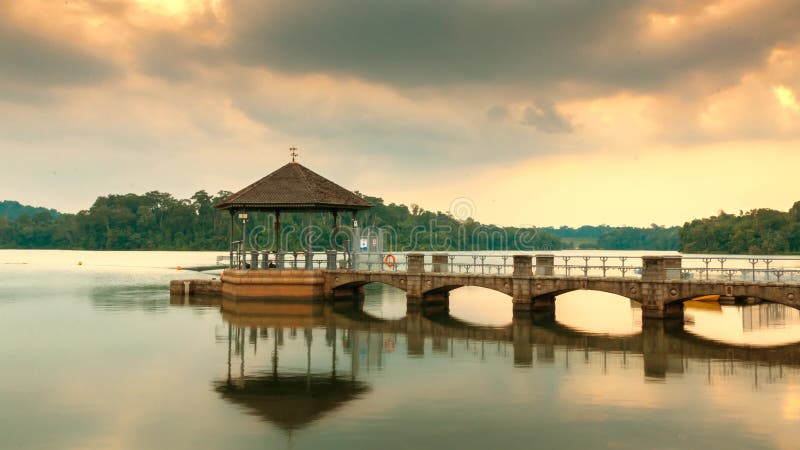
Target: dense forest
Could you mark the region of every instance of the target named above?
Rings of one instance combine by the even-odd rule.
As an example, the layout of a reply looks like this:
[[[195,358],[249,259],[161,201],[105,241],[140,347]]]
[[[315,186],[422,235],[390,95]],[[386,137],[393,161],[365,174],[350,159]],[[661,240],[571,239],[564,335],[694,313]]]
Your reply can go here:
[[[362,196],[375,205],[372,209],[360,212],[357,218],[362,226],[384,229],[386,249],[394,251],[413,250],[556,250],[568,248],[601,249],[679,250],[689,253],[775,254],[800,253],[800,201],[787,212],[761,208],[736,215],[720,212],[717,216],[689,221],[681,227],[662,227],[654,224],[646,228],[599,226],[531,228],[502,227],[482,224],[473,220],[459,221],[447,213],[428,211],[416,205],[387,204],[379,197]],[[212,206],[230,193],[222,190],[213,196],[201,190],[188,199],[177,199],[169,194],[155,191],[141,195],[133,194],[100,196],[89,209],[75,214],[62,214],[52,209],[29,207],[14,201],[0,201],[0,248],[81,249],[102,250],[227,250],[230,218],[227,212],[217,210]],[[333,239],[340,248],[348,237],[346,230],[351,224],[350,214],[340,215],[342,227],[338,236],[332,236],[333,224],[331,214],[321,213],[309,215],[283,213],[281,217],[282,231],[281,240],[283,249],[300,250],[308,235],[302,230],[310,230],[311,246],[316,249],[329,248]],[[257,247],[271,249],[274,243],[272,214],[251,212],[247,230],[249,243]],[[242,236],[241,221],[235,220],[233,229],[234,237]]]
[[[694,220],[685,224],[680,231],[681,251],[695,253],[769,254],[800,253],[800,202],[796,202],[788,212],[784,212],[768,209],[758,209],[736,215],[721,211],[717,216]]]
[[[10,220],[15,220],[19,218],[19,216],[24,215],[32,216],[39,213],[46,213],[51,215],[56,218],[59,214],[56,210],[38,207],[23,205],[16,201],[0,201],[0,217],[5,217]]]
[[[626,227],[613,227],[608,225],[572,227],[545,227],[538,230],[552,234],[562,239],[568,248],[631,250],[639,249],[658,250],[678,250],[680,246],[679,227],[664,227],[653,224],[648,228]]]
[[[13,219],[0,215],[0,248],[35,248],[109,250],[227,250],[231,219],[228,212],[216,210],[213,205],[231,193],[222,191],[213,196],[201,190],[188,199],[177,199],[167,193],[151,192],[141,195],[134,194],[102,196],[87,210],[74,214],[54,214],[48,211],[32,210]],[[563,242],[556,236],[530,228],[501,227],[481,224],[472,220],[460,221],[445,213],[427,211],[416,205],[385,204],[381,198],[363,196],[376,206],[357,215],[361,227],[383,228],[385,248],[392,251],[411,250],[557,250],[563,248]],[[332,236],[333,218],[328,213],[298,214],[281,213],[281,248],[300,251],[303,242],[310,241],[315,251],[329,248],[334,238],[340,248],[349,237],[345,229],[352,224],[350,214],[340,215],[342,226],[337,236]],[[249,244],[259,248],[272,248],[274,244],[273,217],[267,213],[251,213],[246,231]],[[234,222],[233,233],[236,238],[242,235],[241,223],[237,218]]]

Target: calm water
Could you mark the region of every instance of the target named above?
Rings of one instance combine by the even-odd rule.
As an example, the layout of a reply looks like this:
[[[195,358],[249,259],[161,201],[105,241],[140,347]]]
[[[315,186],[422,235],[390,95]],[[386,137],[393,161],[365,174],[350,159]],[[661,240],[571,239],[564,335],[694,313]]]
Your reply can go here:
[[[576,292],[558,297],[555,321],[542,323],[512,318],[510,297],[477,288],[454,290],[449,315],[406,315],[403,291],[369,285],[363,307],[264,308],[244,314],[212,304],[184,304],[183,298],[170,301],[167,285],[172,278],[197,278],[203,275],[168,268],[213,263],[214,253],[130,252],[0,251],[0,449],[60,448],[460,448],[797,448],[800,440],[800,317],[797,311],[769,304],[741,307],[700,304],[687,307],[688,323],[682,328],[642,325],[640,310],[626,299],[596,292]]]

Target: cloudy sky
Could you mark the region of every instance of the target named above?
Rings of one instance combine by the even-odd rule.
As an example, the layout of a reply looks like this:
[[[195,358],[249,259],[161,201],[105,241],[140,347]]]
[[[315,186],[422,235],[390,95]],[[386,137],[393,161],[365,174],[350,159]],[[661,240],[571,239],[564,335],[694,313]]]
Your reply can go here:
[[[478,220],[506,225],[679,224],[692,218],[761,207],[788,209],[800,194],[800,0],[666,1],[524,0],[347,0],[325,1],[215,0],[0,0],[0,197],[72,212],[89,207],[97,195],[163,190],[185,198],[197,190],[236,190],[289,161],[287,147],[299,146],[301,163],[346,187],[397,202],[446,211],[455,199],[468,199]]]

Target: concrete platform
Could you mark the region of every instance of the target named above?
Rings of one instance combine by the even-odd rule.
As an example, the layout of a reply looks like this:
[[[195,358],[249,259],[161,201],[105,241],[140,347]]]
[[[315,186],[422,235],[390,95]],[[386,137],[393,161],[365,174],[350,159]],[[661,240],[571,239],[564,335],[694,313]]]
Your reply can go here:
[[[175,296],[192,295],[219,295],[222,291],[222,283],[220,280],[202,279],[194,279],[192,280],[172,280],[170,283],[170,294]]]
[[[296,302],[300,301],[311,302],[322,302],[325,297],[324,287],[325,283],[325,278],[322,270],[279,270],[275,269],[253,270],[243,270],[227,269],[222,274],[222,284],[221,293],[224,298]]]

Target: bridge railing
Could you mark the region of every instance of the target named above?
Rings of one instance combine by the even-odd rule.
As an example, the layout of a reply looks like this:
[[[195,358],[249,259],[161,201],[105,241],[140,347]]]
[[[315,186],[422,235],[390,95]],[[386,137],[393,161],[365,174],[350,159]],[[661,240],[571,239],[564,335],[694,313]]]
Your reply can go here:
[[[687,278],[703,280],[717,280],[763,282],[800,282],[800,257],[785,256],[787,257],[749,255],[682,255],[682,270],[687,274]]]
[[[217,256],[217,263],[221,265],[225,264],[234,269],[244,270],[265,269],[322,269],[347,268],[349,264],[349,255],[341,252],[300,252],[296,251],[288,252],[278,252],[263,250],[242,251],[236,247],[230,251],[230,256]]]
[[[800,282],[800,257],[779,257],[738,255],[730,256],[714,256],[667,254],[650,257],[664,260],[664,278],[668,279],[767,282]],[[612,255],[594,254],[588,255],[570,254],[528,255],[531,260],[531,274],[566,277],[590,277],[641,278],[647,256]],[[509,275],[514,273],[514,256],[510,254],[471,253],[423,253],[423,272],[443,272],[478,275]],[[396,254],[397,264],[390,268],[380,266],[380,258],[371,266],[373,270],[407,271],[407,254]]]
[[[661,258],[664,262],[664,278],[669,279],[680,279],[764,282],[800,282],[800,257],[751,256],[743,255],[671,255],[641,256],[592,254],[588,255],[556,253],[522,256],[529,261],[530,268],[519,269],[541,276],[640,278],[644,269],[644,258]],[[409,270],[409,256],[423,260],[413,270],[425,272],[479,275],[510,275],[515,273],[515,256],[509,253],[477,253],[455,252],[451,253],[363,252],[296,252],[242,251],[238,247],[231,249],[228,261],[229,267],[243,269],[342,269],[372,271],[405,272]]]

